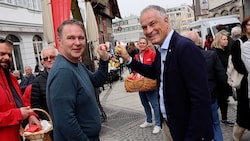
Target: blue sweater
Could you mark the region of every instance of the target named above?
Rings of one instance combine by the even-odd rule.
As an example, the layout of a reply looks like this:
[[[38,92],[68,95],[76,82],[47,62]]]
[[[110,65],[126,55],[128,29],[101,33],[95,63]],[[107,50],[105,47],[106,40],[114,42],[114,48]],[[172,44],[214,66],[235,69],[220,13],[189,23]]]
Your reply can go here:
[[[101,127],[100,116],[95,96],[94,87],[101,87],[106,80],[108,72],[107,71],[108,62],[100,60],[100,65],[98,70],[93,73],[87,70],[87,68],[81,63],[72,63],[67,60],[62,56],[58,55],[49,74],[47,84],[47,103],[51,117],[52,117],[53,125],[54,141],[99,141],[99,134]]]

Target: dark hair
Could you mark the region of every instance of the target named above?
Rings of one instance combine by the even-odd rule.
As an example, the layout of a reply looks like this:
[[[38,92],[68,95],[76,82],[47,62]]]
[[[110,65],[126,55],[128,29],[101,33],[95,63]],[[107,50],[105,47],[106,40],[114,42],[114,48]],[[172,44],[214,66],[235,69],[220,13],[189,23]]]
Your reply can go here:
[[[134,55],[137,54],[139,51],[135,45],[135,43],[133,42],[128,42],[126,48],[127,51],[130,56],[132,57],[136,56]]]
[[[220,24],[216,26],[216,28],[218,32],[222,30],[226,30],[226,26],[221,24]]]
[[[133,42],[128,42],[126,48],[126,49],[128,52],[129,53],[133,52],[134,49],[136,49],[135,43]]]
[[[10,40],[6,38],[0,37],[0,43],[6,43],[12,46],[13,46],[13,42]]]
[[[246,26],[247,24],[250,20],[250,16],[248,17],[247,17],[243,20],[241,25],[242,33],[242,34],[246,34]]]
[[[80,26],[78,27],[82,27],[81,28],[85,34],[85,31],[84,26],[82,22],[74,19],[69,19],[71,20],[65,20],[57,29],[58,37],[61,38],[62,36],[62,31],[65,25],[70,25],[74,24]]]

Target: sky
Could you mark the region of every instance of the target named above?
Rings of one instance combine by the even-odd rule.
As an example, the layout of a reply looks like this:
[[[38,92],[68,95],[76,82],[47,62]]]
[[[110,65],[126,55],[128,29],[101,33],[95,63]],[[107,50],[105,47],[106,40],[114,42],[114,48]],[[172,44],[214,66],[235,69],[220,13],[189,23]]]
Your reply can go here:
[[[135,15],[140,16],[140,12],[147,6],[151,4],[162,6],[164,8],[169,8],[179,6],[182,4],[185,4],[192,5],[192,1],[194,0],[117,0],[119,9],[120,11],[121,17],[126,17],[131,15],[131,14]]]

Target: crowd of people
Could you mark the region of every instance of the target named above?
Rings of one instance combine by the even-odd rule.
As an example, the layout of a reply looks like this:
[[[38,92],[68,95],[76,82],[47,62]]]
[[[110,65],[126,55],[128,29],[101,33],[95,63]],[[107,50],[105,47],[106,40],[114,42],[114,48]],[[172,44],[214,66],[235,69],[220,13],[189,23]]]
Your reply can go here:
[[[108,74],[112,71],[116,71],[121,64],[117,56],[130,68],[131,73],[157,80],[157,89],[150,91],[138,91],[140,100],[145,112],[146,119],[139,127],[143,128],[154,126],[152,133],[158,135],[162,130],[164,141],[182,141],[186,140],[195,141],[223,141],[223,134],[219,123],[226,124],[233,127],[232,137],[234,141],[240,141],[245,130],[250,130],[250,87],[248,74],[250,61],[249,57],[250,51],[250,17],[245,18],[240,27],[233,28],[231,35],[219,25],[215,37],[210,38],[205,47],[201,47],[201,39],[196,31],[187,32],[184,36],[176,32],[170,25],[170,21],[164,8],[156,5],[151,5],[143,9],[140,16],[140,22],[144,35],[138,39],[138,43],[130,42],[125,47],[118,43],[115,48],[115,54],[110,54],[104,44],[100,44],[97,50],[99,57],[97,70],[93,73],[79,60],[86,48],[86,40],[84,27],[82,22],[75,20],[65,20],[57,29],[59,45],[59,52],[55,47],[49,46],[42,49],[41,56],[44,70],[37,75],[33,74],[32,66],[25,66],[25,76],[19,71],[10,72],[13,63],[12,57],[13,43],[8,39],[0,38],[0,97],[1,101],[0,110],[0,140],[21,141],[22,139],[18,131],[24,121],[36,126],[41,127],[39,119],[43,118],[48,119],[41,113],[35,113],[31,108],[41,108],[49,113],[53,122],[53,131],[50,135],[51,139],[55,141],[83,140],[100,141],[101,120],[95,93],[95,88],[102,87],[108,78]],[[239,87],[235,89],[227,83],[227,77],[228,58],[231,53],[232,61],[236,70],[244,76]],[[228,120],[228,98],[234,91],[237,95],[237,106],[236,121]],[[220,109],[221,117],[219,116],[218,109]]]

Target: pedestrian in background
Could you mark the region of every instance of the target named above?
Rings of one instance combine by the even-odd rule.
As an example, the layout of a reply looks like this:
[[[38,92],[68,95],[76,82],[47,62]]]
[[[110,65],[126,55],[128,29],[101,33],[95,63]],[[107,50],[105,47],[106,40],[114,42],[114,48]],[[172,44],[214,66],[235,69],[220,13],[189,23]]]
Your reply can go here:
[[[96,72],[92,72],[87,69],[85,65],[78,60],[86,48],[86,40],[84,30],[84,26],[82,22],[75,20],[66,20],[58,27],[59,53],[48,76],[46,96],[48,108],[53,122],[53,133],[54,141],[99,141],[99,135],[101,127],[101,122],[97,102],[95,96],[95,91],[94,87],[101,87],[107,79],[108,73],[108,63],[109,55],[104,44],[99,46],[97,50],[100,56],[99,67]]]
[[[233,128],[233,139],[236,141],[242,140],[241,139],[245,130],[246,129],[250,130],[250,113],[248,97],[248,82],[247,80],[248,72],[241,58],[241,48],[242,48],[240,40],[236,40],[233,44],[231,50],[232,57],[232,61],[233,65],[238,72],[244,75],[242,80],[241,83],[240,88],[236,89],[237,97],[237,103],[236,122]],[[246,17],[243,21],[241,25],[242,33],[242,37],[240,38],[243,43],[250,39],[250,17]]]
[[[0,102],[1,100],[0,109],[0,141],[21,141],[21,138],[19,133],[20,125],[23,120],[27,119],[29,120],[29,124],[35,124],[39,127],[41,127],[39,120],[35,117],[33,111],[30,107],[25,107],[28,105],[24,105],[23,99],[22,98],[22,94],[20,89],[19,84],[16,78],[10,71],[10,70],[13,65],[13,60],[12,56],[13,48],[13,44],[10,40],[2,38],[0,38],[0,93]]]
[[[152,133],[155,134],[159,133],[161,130],[160,112],[159,108],[158,97],[158,91],[156,88],[155,90],[142,92],[139,92],[140,99],[145,111],[146,115],[146,120],[142,125],[141,123],[140,127],[143,128],[155,125],[153,130]],[[151,50],[148,46],[148,42],[146,38],[144,37],[142,37],[140,38],[139,39],[138,45],[139,49],[139,53],[135,55],[135,60],[136,60],[144,64],[148,64],[150,65],[154,62],[156,54],[155,51]],[[154,112],[154,124],[152,119],[153,118],[152,113],[152,112],[152,108]],[[137,74],[136,72],[133,73]]]
[[[48,75],[51,68],[58,54],[58,52],[56,48],[52,46],[48,46],[44,48],[43,48],[41,52],[41,56],[42,60],[41,62],[45,68],[44,71],[40,72],[38,76],[36,77],[32,83],[32,85],[30,97],[30,104],[32,107],[33,108],[37,108],[42,109],[49,113],[48,108],[46,101],[46,88]],[[45,120],[49,120],[47,116],[42,112],[37,112],[39,116],[39,118]],[[50,138],[53,138],[53,132],[50,133]]]
[[[240,26],[236,26],[232,28],[231,32],[231,36],[234,41],[240,38],[242,33],[241,31],[241,27]]]
[[[241,51],[242,49],[241,55],[242,61],[243,61],[246,68],[248,72],[249,74],[250,71],[250,39],[244,43],[242,48]],[[248,82],[248,92],[249,105],[250,107],[250,85]],[[250,81],[250,76],[248,73],[248,77],[247,78],[249,79],[247,79],[249,83]]]
[[[46,87],[48,75],[51,68],[58,54],[58,52],[56,48],[52,46],[48,46],[48,47],[43,48],[41,52],[42,62],[41,62],[45,68],[45,70],[44,71],[40,73],[40,75],[36,77],[32,83],[31,98],[31,104],[32,108],[39,108],[44,110],[49,113],[48,108],[46,102]],[[39,114],[40,119],[44,119],[48,120],[48,118],[47,116],[43,114]]]
[[[206,61],[207,67],[208,79],[209,91],[211,95],[212,99],[212,103],[211,108],[213,120],[214,134],[214,141],[223,141],[223,137],[222,130],[220,126],[220,121],[218,111],[218,107],[216,91],[216,86],[221,83],[227,83],[227,75],[223,66],[215,50],[205,50],[199,45],[201,45],[200,38],[197,32],[195,31],[188,31],[190,32],[186,33],[186,37],[192,40],[200,50],[204,57]]]
[[[21,89],[22,93],[23,94],[26,88],[29,84],[33,84],[32,83],[35,78],[35,76],[32,72],[32,67],[30,66],[25,66],[25,75],[20,84]]]
[[[19,84],[21,82],[23,78],[23,74],[18,70],[14,70],[13,73],[13,74],[17,79]]]
[[[148,40],[149,40],[155,45],[159,46],[156,51],[156,57],[154,62],[150,65],[143,64],[131,58],[126,51],[121,45],[116,47],[120,53],[127,65],[137,72],[145,76],[153,79],[157,79],[159,92],[159,104],[163,121],[162,123],[164,134],[164,141],[182,141],[186,140],[199,141],[203,140],[205,141],[209,141],[213,139],[213,128],[211,114],[211,98],[208,87],[206,70],[206,62],[200,51],[192,41],[180,35],[171,28],[169,19],[164,8],[156,5],[150,5],[141,12],[140,21],[144,34]]]
[[[230,85],[226,82],[222,83],[219,83],[217,86],[216,91],[218,98],[218,104],[220,109],[221,115],[221,122],[230,126],[233,126],[234,122],[228,119],[227,112],[228,114],[228,99],[229,97],[232,93],[232,89]],[[228,63],[229,51],[229,50],[225,48],[228,48],[228,32],[225,30],[221,30],[221,31],[217,33],[211,46],[212,46],[213,50],[215,50],[217,53],[221,61],[224,68],[225,74],[226,72]]]

